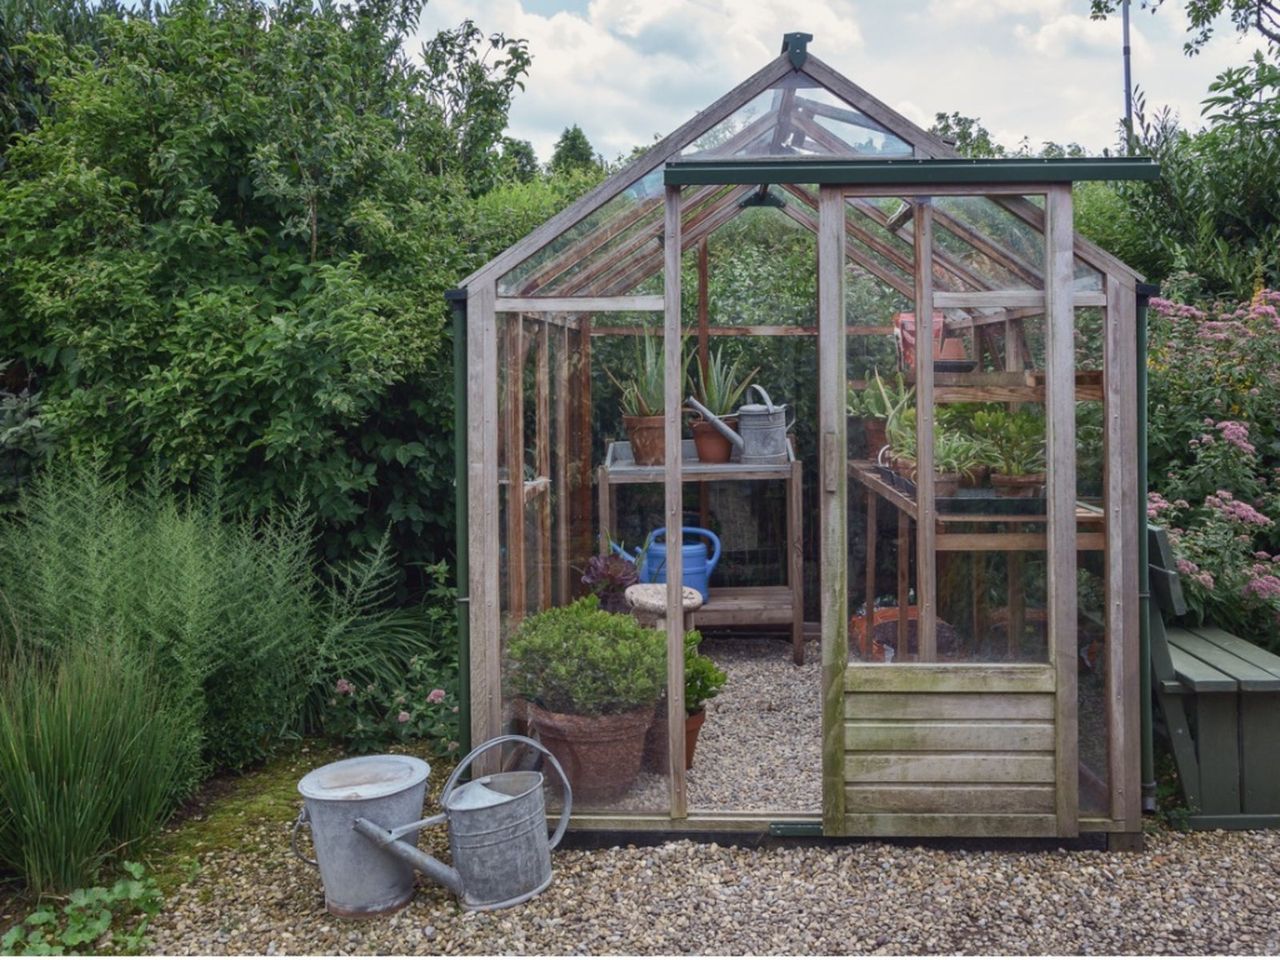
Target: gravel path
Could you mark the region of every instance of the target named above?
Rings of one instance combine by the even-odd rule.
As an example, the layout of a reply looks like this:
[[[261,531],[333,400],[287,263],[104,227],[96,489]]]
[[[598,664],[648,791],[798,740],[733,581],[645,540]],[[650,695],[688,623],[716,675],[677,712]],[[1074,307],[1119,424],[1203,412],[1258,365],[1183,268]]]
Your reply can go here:
[[[339,921],[324,912],[318,876],[289,857],[287,823],[246,824],[242,848],[207,853],[200,874],[171,897],[153,929],[156,952],[168,954],[665,953],[994,953],[998,954],[1221,953],[1276,954],[1280,949],[1280,832],[1163,834],[1151,838],[1146,853],[961,851],[871,843],[748,848],[678,841],[655,847],[557,851],[552,887],[533,902],[499,913],[463,914],[444,890],[422,885],[410,906],[394,916],[362,921]]]
[[[707,719],[699,735],[693,768],[687,774],[689,810],[715,812],[765,810],[797,814],[821,812],[821,654],[817,641],[806,643],[806,663],[799,667],[792,662],[790,642],[776,638],[707,637],[699,649],[728,674],[721,693],[707,704]],[[626,795],[612,803],[578,804],[580,811],[618,811],[667,814],[671,806],[666,774],[642,772]],[[549,795],[548,806],[553,809],[555,800]]]

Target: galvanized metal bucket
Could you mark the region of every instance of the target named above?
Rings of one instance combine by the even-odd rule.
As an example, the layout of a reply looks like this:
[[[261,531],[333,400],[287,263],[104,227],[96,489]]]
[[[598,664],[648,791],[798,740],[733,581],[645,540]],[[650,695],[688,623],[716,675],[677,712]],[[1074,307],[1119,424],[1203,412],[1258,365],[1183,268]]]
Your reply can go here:
[[[293,828],[292,844],[295,855],[320,869],[328,911],[342,917],[365,917],[393,911],[407,904],[413,895],[414,874],[411,866],[393,854],[372,845],[351,828],[357,817],[382,823],[409,824],[421,817],[430,766],[419,758],[404,756],[381,755],[341,760],[311,771],[297,785],[305,803]],[[304,824],[310,827],[317,859],[305,858],[297,848],[298,832]],[[404,834],[410,844],[416,843],[417,827]]]
[[[547,887],[551,879],[550,851],[560,842],[568,826],[572,801],[570,785],[556,758],[538,742],[515,734],[492,739],[469,753],[449,777],[440,796],[444,813],[424,819],[409,820],[421,812],[428,766],[422,761],[398,756],[371,757],[331,764],[307,775],[298,787],[308,801],[294,827],[295,853],[297,832],[303,823],[311,823],[329,910],[341,916],[369,916],[402,907],[412,896],[414,868],[456,892],[466,910],[498,909],[526,901]],[[542,774],[535,771],[511,771],[488,776],[458,787],[460,776],[478,756],[492,747],[517,741],[546,755],[562,782],[563,806],[555,834],[548,840]],[[447,822],[453,866],[446,865],[415,847],[419,829]],[[416,807],[401,797],[407,778],[394,762],[409,761],[421,765],[421,780],[416,782]],[[376,805],[393,797],[401,798],[399,807]],[[353,796],[342,795],[357,781]],[[335,769],[362,763],[358,770]],[[377,798],[366,795],[383,790]]]

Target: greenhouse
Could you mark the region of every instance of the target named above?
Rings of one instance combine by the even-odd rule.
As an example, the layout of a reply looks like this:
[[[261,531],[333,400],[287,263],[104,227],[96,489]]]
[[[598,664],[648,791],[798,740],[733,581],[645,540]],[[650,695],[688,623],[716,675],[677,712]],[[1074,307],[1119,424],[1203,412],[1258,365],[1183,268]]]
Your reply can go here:
[[[1072,182],[1155,177],[1155,164],[1132,158],[969,160],[809,54],[807,34],[788,34],[778,58],[465,280],[452,292],[459,371],[460,550],[469,614],[462,639],[471,742],[514,731],[539,737],[569,771],[576,829],[751,832],[838,836],[1132,836],[1142,831],[1139,780],[1139,335],[1145,290],[1136,272],[1073,232]]]

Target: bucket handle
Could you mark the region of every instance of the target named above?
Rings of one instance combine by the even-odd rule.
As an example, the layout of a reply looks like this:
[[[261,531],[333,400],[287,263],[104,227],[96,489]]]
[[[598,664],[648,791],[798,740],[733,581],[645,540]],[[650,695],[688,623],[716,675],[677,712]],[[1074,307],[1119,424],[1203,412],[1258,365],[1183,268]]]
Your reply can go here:
[[[550,849],[555,849],[563,837],[568,827],[572,801],[571,786],[558,760],[547,748],[537,741],[523,736],[509,734],[494,738],[472,750],[458,765],[450,775],[441,793],[440,802],[442,807],[447,808],[447,801],[463,771],[480,755],[496,745],[509,742],[518,742],[532,747],[546,756],[551,762],[563,786],[564,803],[556,830],[550,841]]]
[[[291,847],[292,851],[297,858],[314,867],[318,867],[318,861],[307,857],[302,854],[298,847],[298,836],[300,828],[305,824],[309,824],[310,822],[305,804],[300,811],[293,825],[291,833]]]

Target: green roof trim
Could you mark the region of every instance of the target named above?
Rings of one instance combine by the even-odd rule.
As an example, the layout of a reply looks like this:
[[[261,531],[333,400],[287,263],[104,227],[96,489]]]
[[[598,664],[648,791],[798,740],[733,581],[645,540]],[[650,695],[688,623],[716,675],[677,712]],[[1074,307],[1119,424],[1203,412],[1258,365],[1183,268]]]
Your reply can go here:
[[[775,159],[673,160],[664,167],[664,182],[668,185],[825,184],[856,185],[888,184],[939,185],[1036,183],[1058,183],[1091,180],[1154,180],[1160,176],[1159,164],[1147,157],[1105,157],[1101,158],[877,159],[840,160],[791,158]]]

